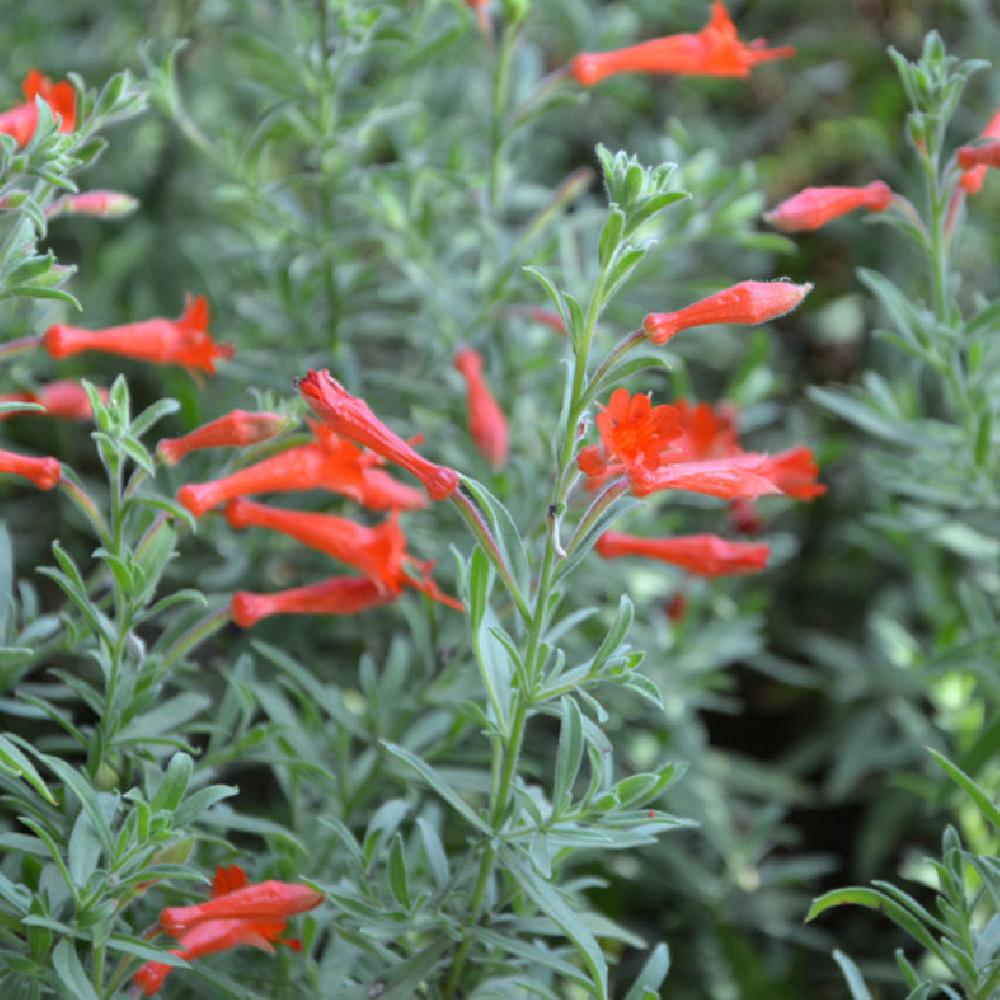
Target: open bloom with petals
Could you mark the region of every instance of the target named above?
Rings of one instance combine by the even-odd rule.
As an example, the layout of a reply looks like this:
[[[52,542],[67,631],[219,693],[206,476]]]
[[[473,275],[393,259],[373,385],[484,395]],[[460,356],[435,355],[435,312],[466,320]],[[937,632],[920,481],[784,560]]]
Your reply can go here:
[[[718,324],[757,325],[781,316],[797,308],[813,286],[807,283],[799,285],[788,281],[745,281],[674,312],[652,313],[645,317],[643,327],[649,340],[661,346],[678,333],[689,328]]]
[[[31,69],[22,83],[22,91],[27,101],[0,114],[0,132],[11,135],[20,146],[26,145],[34,136],[38,123],[38,110],[35,100],[36,96],[45,101],[55,115],[61,116],[59,131],[66,133],[71,132],[75,126],[75,91],[71,83],[65,80],[55,84],[36,69]]]
[[[961,150],[958,162],[964,171],[960,180],[961,187],[968,194],[975,194],[980,190],[983,184],[987,170],[987,165],[980,163],[972,163],[967,167],[961,160]],[[980,138],[987,140],[1000,140],[1000,109],[998,109],[982,132]]]
[[[771,551],[767,544],[728,541],[715,535],[701,534],[655,539],[651,539],[615,532],[604,532],[595,544],[598,554],[607,559],[629,556],[641,556],[677,565],[692,574],[709,577],[754,572],[765,569]]]
[[[310,370],[298,383],[299,390],[315,414],[338,433],[362,445],[407,470],[418,479],[433,499],[442,500],[451,496],[460,484],[456,470],[431,462],[420,455],[405,441],[378,419],[365,401],[349,393],[324,369],[319,371]]]
[[[508,453],[508,434],[506,417],[485,381],[482,372],[483,365],[481,354],[471,349],[465,349],[457,353],[453,365],[466,379],[468,390],[467,404],[470,435],[481,453],[494,469],[502,468],[506,462]]]
[[[709,22],[698,32],[672,35],[605,53],[581,53],[574,58],[571,65],[572,74],[580,85],[590,87],[613,75],[640,72],[663,74],[726,77],[747,77],[753,67],[761,63],[791,56],[795,50],[791,47],[767,49],[765,39],[757,39],[748,43],[742,42],[722,0],[713,3]]]
[[[291,422],[287,417],[271,412],[253,412],[237,409],[209,422],[181,437],[161,440],[157,445],[157,455],[165,464],[174,465],[186,455],[199,450],[226,447],[243,447],[272,438],[288,428]]]
[[[264,618],[281,614],[306,614],[351,615],[394,601],[396,595],[378,585],[368,577],[345,577],[327,579],[317,583],[268,594],[263,594],[241,591],[233,595],[230,608],[233,621],[243,628],[250,628]]]
[[[414,560],[406,552],[406,539],[399,525],[396,511],[380,525],[372,528],[335,515],[302,511],[277,509],[240,498],[227,504],[226,515],[229,525],[238,529],[253,526],[277,531],[359,570],[375,583],[379,590],[397,596],[405,585],[421,591],[433,598],[461,610],[461,605],[441,593],[427,574],[430,567]],[[415,576],[407,570],[407,564],[413,567],[424,576]]]
[[[53,202],[46,211],[46,217],[51,218],[67,215],[81,215],[102,218],[117,219],[131,214],[139,205],[139,201],[132,196],[121,192],[106,190],[97,190],[65,195]]]
[[[89,397],[81,384],[71,380],[60,380],[45,385],[36,392],[26,392],[0,395],[0,401],[37,403],[45,407],[45,415],[77,420],[91,419],[93,415]],[[107,403],[109,398],[109,390],[102,388],[97,391],[102,401]],[[15,415],[16,412],[0,414],[0,419]]]
[[[763,216],[771,225],[787,232],[816,230],[833,220],[859,209],[877,213],[887,210],[892,203],[893,193],[885,182],[877,180],[862,187],[826,186],[806,188],[782,202]]]
[[[194,516],[200,517],[210,510],[240,496],[322,489],[346,496],[371,509],[380,510],[412,510],[424,508],[428,502],[421,491],[395,480],[384,471],[375,467],[381,460],[379,456],[366,452],[321,424],[313,424],[314,442],[291,448],[220,479],[208,482],[187,484],[178,491],[177,498]]]
[[[44,346],[53,357],[62,358],[88,351],[97,351],[160,364],[179,364],[190,370],[200,369],[213,375],[216,359],[233,357],[234,349],[229,345],[220,345],[213,341],[208,331],[209,313],[207,300],[202,296],[192,299],[189,295],[183,316],[176,320],[156,318],[94,331],[62,324],[52,325],[44,335]]]
[[[578,459],[579,468],[592,480],[591,488],[605,480],[607,476],[633,466],[655,466],[659,464],[659,456],[674,438],[680,433],[676,408],[665,405],[653,406],[648,394],[631,395],[627,389],[619,388],[612,393],[608,403],[595,418],[602,443],[582,449]]]
[[[4,450],[0,450],[0,472],[14,475],[29,480],[39,489],[45,491],[51,490],[59,483],[61,476],[61,467],[59,461],[52,457],[37,457],[27,456]]]
[[[213,883],[213,898],[207,903],[164,909],[160,921],[162,929],[178,939],[180,947],[172,950],[172,954],[189,961],[246,944],[273,953],[273,943],[281,943],[297,951],[301,946],[297,940],[282,938],[289,917],[314,908],[323,901],[323,895],[307,886],[276,881],[249,885],[242,869],[234,865],[218,868]],[[148,997],[161,989],[166,976],[176,968],[161,962],[151,961],[144,964],[133,977],[133,983]]]

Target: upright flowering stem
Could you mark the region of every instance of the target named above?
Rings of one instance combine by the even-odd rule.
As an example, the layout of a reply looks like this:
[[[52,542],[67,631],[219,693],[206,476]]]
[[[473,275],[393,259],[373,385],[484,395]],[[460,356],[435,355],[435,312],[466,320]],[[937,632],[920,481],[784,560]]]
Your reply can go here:
[[[519,686],[513,692],[514,704],[506,740],[497,743],[498,760],[494,760],[494,774],[499,773],[490,810],[490,823],[496,835],[501,832],[509,810],[511,790],[521,753],[538,670],[538,655],[545,628],[554,576],[556,541],[551,529],[547,534],[542,563],[527,625],[527,635],[523,664],[527,687]],[[586,404],[587,373],[592,343],[598,319],[604,303],[609,270],[605,264],[598,275],[584,321],[584,329],[575,353],[570,405],[567,411],[549,505],[559,510],[565,501],[572,478],[567,475],[573,458],[577,424]],[[469,902],[470,924],[478,921],[485,893],[495,861],[495,850],[491,841],[484,846],[479,869]],[[466,936],[459,947],[443,993],[449,998],[457,996],[471,942]]]

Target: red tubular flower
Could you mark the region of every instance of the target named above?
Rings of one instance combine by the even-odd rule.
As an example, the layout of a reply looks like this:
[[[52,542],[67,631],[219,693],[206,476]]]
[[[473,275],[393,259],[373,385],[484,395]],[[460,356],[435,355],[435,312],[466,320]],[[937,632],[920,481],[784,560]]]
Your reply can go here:
[[[184,485],[176,497],[196,518],[236,497],[260,494],[299,491],[317,488],[347,496],[374,510],[413,510],[425,507],[427,502],[422,492],[393,479],[385,472],[372,466],[381,459],[337,435],[331,429],[313,423],[314,442],[295,447],[215,481]]]
[[[168,907],[161,912],[160,926],[165,932],[177,937],[208,921],[283,921],[292,916],[314,908],[324,901],[324,894],[305,885],[272,880],[247,885],[245,873],[236,865],[229,869],[218,869],[213,884],[213,898],[203,903],[180,907]]]
[[[809,500],[826,493],[826,487],[816,482],[818,468],[811,450],[803,445],[768,457],[766,475],[774,481],[783,494],[802,500]]]
[[[979,167],[1000,167],[1000,141],[995,141],[985,145],[977,146],[966,146],[959,148],[957,156],[959,165],[966,171]]]
[[[38,122],[38,111],[35,101],[36,96],[41,97],[50,107],[54,115],[62,116],[59,131],[66,133],[71,132],[75,126],[75,91],[69,80],[54,84],[36,69],[31,69],[22,83],[22,91],[27,101],[0,114],[0,132],[11,135],[20,146],[26,145],[33,138]]]
[[[781,316],[795,309],[812,289],[812,283],[799,285],[786,281],[745,281],[674,312],[648,314],[644,320],[643,327],[649,340],[661,346],[678,333],[689,328],[717,324],[756,325]]]
[[[700,534],[657,539],[648,539],[616,532],[604,532],[596,542],[596,551],[605,559],[633,556],[642,556],[676,565],[695,575],[710,577],[760,571],[766,567],[770,553],[769,545],[761,543],[731,542],[712,534]]]
[[[787,232],[815,230],[840,217],[858,209],[864,209],[871,212],[883,212],[891,205],[893,193],[887,184],[879,179],[861,187],[839,187],[835,186],[807,188],[782,202],[763,217],[773,226]]]
[[[165,464],[174,465],[189,453],[210,448],[247,446],[274,437],[286,429],[292,423],[287,417],[271,412],[253,412],[237,409],[214,420],[181,437],[161,440],[157,445],[157,455]]]
[[[229,502],[226,508],[226,519],[233,528],[260,527],[277,531],[360,570],[383,590],[398,595],[403,585],[403,563],[406,541],[395,514],[377,527],[372,528],[335,515],[273,508],[240,498]]]
[[[457,354],[453,365],[465,377],[468,388],[468,417],[470,434],[478,449],[494,469],[501,469],[506,462],[508,453],[508,441],[507,422],[503,412],[482,376],[482,356],[472,349],[464,349]]]
[[[311,614],[352,615],[391,602],[396,596],[366,577],[336,577],[313,584],[268,594],[260,594],[243,591],[234,594],[231,601],[231,617],[241,628],[250,628],[264,618],[280,614]]]
[[[0,402],[29,402],[44,405],[46,415],[78,420],[91,419],[93,415],[88,395],[80,383],[70,380],[51,382],[36,393],[24,392],[0,395]],[[107,403],[109,396],[109,390],[102,388],[97,391],[103,402]],[[16,411],[0,414],[0,419],[17,415]]]
[[[235,349],[230,345],[219,345],[213,341],[208,331],[209,313],[207,300],[201,296],[192,299],[189,295],[183,316],[177,320],[159,318],[93,331],[61,324],[50,327],[44,335],[45,347],[54,358],[63,358],[87,351],[99,351],[159,364],[178,363],[189,370],[199,369],[214,375],[216,358],[232,358]]]
[[[344,518],[320,513],[275,509],[240,498],[227,504],[226,516],[231,526],[237,529],[254,526],[277,531],[358,569],[374,582],[378,590],[392,597],[398,596],[403,587],[413,588],[456,610],[465,610],[461,603],[443,593],[429,575],[433,565],[413,560],[406,552],[406,539],[399,525],[397,511],[378,527],[370,528]],[[412,575],[403,564],[410,564],[420,575]]]
[[[212,888],[213,900],[193,906],[165,909],[161,915],[161,927],[179,940],[180,947],[171,953],[187,961],[246,944],[273,953],[273,943],[281,943],[297,951],[301,947],[298,941],[281,938],[290,916],[312,909],[323,901],[323,894],[302,885],[273,881],[250,886],[242,869],[235,865],[217,868]],[[147,997],[156,994],[174,967],[152,960],[144,964],[133,977],[133,982]]]
[[[977,194],[983,184],[988,166],[981,164],[974,164],[967,168],[960,161],[960,165],[965,169],[960,181],[961,188],[968,194]],[[980,138],[988,140],[993,139],[1000,139],[1000,109],[998,109],[980,135]]]
[[[324,369],[319,371],[310,370],[298,383],[299,390],[315,414],[340,434],[370,449],[390,461],[403,467],[418,479],[432,498],[436,500],[447,499],[459,486],[459,477],[455,470],[432,463],[421,455],[377,418],[365,401],[350,394]]]
[[[611,76],[622,73],[643,72],[662,74],[726,77],[747,77],[757,64],[791,56],[795,50],[791,47],[767,49],[765,39],[758,39],[748,43],[742,42],[724,4],[717,0],[713,3],[710,21],[699,32],[672,35],[606,53],[581,53],[574,58],[571,65],[572,74],[581,86],[590,87]]]
[[[778,494],[781,490],[771,477],[770,457],[766,455],[748,453],[719,459],[668,464],[655,469],[636,467],[628,470],[634,496],[643,497],[664,490],[680,490],[729,499],[743,498],[754,499],[760,496]]]
[[[106,190],[98,190],[65,195],[53,202],[46,212],[46,216],[50,218],[66,215],[82,215],[103,218],[122,218],[134,212],[139,205],[139,201],[130,195],[121,192]]]
[[[39,489],[45,491],[51,490],[59,483],[61,476],[61,467],[59,461],[52,457],[32,457],[0,449],[0,473],[6,473],[18,476],[30,481]]]

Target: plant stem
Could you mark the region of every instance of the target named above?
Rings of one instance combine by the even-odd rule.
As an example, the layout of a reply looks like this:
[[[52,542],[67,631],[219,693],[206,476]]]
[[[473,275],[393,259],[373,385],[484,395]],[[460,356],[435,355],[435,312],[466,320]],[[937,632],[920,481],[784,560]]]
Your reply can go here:
[[[503,144],[505,140],[504,125],[507,88],[517,32],[516,28],[505,28],[502,32],[498,56],[493,95],[493,110],[490,135],[491,149],[489,175],[488,199],[491,213],[496,217],[498,206]]]
[[[496,856],[495,840],[500,837],[507,815],[512,787],[523,745],[531,706],[537,684],[538,656],[546,624],[551,594],[556,553],[554,533],[550,530],[546,534],[546,543],[529,625],[523,661],[527,687],[521,686],[514,691],[515,702],[508,741],[497,748],[502,756],[499,782],[491,810],[491,824],[495,839],[485,847],[469,903],[470,923],[474,925],[479,919],[483,899]],[[571,461],[576,440],[576,429],[586,388],[590,353],[597,322],[604,304],[607,270],[603,267],[594,285],[579,343],[574,343],[574,367],[570,404],[567,411],[549,505],[549,509],[558,508],[564,503],[570,480],[565,473]],[[444,989],[444,997],[455,998],[471,944],[471,938],[466,936],[459,947]]]

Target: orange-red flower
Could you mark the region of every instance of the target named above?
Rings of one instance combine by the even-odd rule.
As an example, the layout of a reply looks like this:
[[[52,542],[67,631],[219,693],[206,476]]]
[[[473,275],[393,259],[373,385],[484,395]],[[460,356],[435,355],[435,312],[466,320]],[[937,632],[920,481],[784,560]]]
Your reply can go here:
[[[177,938],[181,946],[170,953],[188,961],[246,944],[273,953],[273,943],[281,943],[297,951],[301,946],[297,940],[280,938],[287,926],[287,918],[317,907],[323,900],[323,895],[307,886],[276,881],[248,885],[245,872],[234,864],[228,868],[218,867],[213,883],[213,898],[207,902],[186,907],[168,908],[162,911],[160,923],[163,930]],[[133,977],[133,982],[147,997],[156,994],[174,967],[161,962],[151,961],[144,964]]]
[[[978,146],[965,146],[960,148],[957,155],[959,164],[966,171],[979,167],[1000,167],[1000,140]]]
[[[45,415],[63,417],[69,419],[82,420],[91,419],[93,415],[88,395],[80,383],[72,380],[62,380],[50,383],[42,387],[36,392],[25,392],[0,395],[0,401],[37,403],[45,407]],[[102,388],[97,391],[103,402],[107,403],[109,396],[109,390]],[[0,414],[0,419],[17,415],[16,411]]]
[[[767,544],[728,541],[716,535],[702,534],[656,539],[651,539],[610,531],[601,535],[596,544],[598,554],[607,559],[629,556],[642,556],[676,565],[695,575],[710,577],[760,571],[766,567],[771,550]]]
[[[611,76],[623,73],[644,72],[662,74],[726,77],[747,77],[757,64],[791,56],[795,50],[791,47],[768,49],[764,38],[745,43],[739,39],[736,28],[721,0],[713,2],[710,21],[699,32],[671,35],[610,52],[578,54],[572,61],[571,72],[580,85],[590,87]]]
[[[179,364],[190,370],[199,369],[211,374],[215,372],[215,359],[232,357],[235,349],[229,345],[220,345],[213,341],[208,331],[209,313],[207,300],[201,296],[192,299],[189,295],[183,316],[177,320],[158,318],[93,331],[58,323],[47,330],[44,336],[45,347],[54,358],[62,358],[88,351],[104,352],[159,364]]]
[[[835,186],[806,188],[782,202],[763,216],[771,225],[788,232],[815,230],[840,217],[858,209],[874,212],[883,212],[892,204],[893,193],[885,182],[877,180],[862,187],[851,187]]]
[[[506,417],[482,376],[482,356],[472,349],[465,349],[457,353],[453,365],[466,379],[468,390],[467,404],[470,435],[484,458],[496,469],[502,468],[506,462],[508,453],[508,434]]]
[[[157,445],[157,455],[165,464],[174,465],[188,454],[201,450],[225,447],[243,447],[272,438],[288,428],[291,422],[286,416],[271,412],[252,412],[236,409],[180,437],[163,439]]]
[[[773,456],[768,456],[766,475],[770,477],[784,494],[800,500],[809,500],[826,493],[826,487],[816,482],[818,468],[811,450],[804,446],[799,446]]]
[[[982,188],[988,166],[981,164],[974,164],[967,168],[960,161],[960,165],[965,169],[959,183],[967,194],[975,194]],[[1000,139],[1000,109],[998,109],[980,135],[982,139]]]
[[[282,533],[361,571],[376,584],[379,590],[398,596],[404,586],[412,587],[443,603],[461,610],[461,604],[443,594],[428,576],[430,566],[413,560],[406,552],[406,539],[398,522],[398,513],[394,511],[390,517],[379,526],[372,528],[335,515],[272,508],[241,498],[230,501],[226,509],[226,517],[231,526],[238,529],[250,526],[262,527]],[[425,575],[420,577],[412,575],[406,568],[407,563]]]
[[[578,466],[591,480],[591,484],[603,482],[609,475],[632,466],[656,466],[659,462],[659,456],[679,433],[678,416],[675,408],[667,405],[652,406],[649,394],[631,395],[626,388],[619,388],[612,393],[608,403],[595,418],[602,444],[584,448],[578,458]]]
[[[160,927],[169,934],[177,936],[204,922],[212,920],[285,920],[289,917],[313,909],[324,900],[323,894],[305,885],[274,880],[253,884],[247,884],[245,873],[235,864],[228,869],[218,869],[213,884],[213,897],[205,902],[182,907],[168,907],[161,912]]]
[[[139,205],[138,200],[130,195],[121,192],[106,190],[97,190],[65,195],[52,203],[46,211],[46,216],[52,218],[64,215],[82,215],[103,218],[120,218],[131,214]]]
[[[235,497],[260,494],[299,491],[317,488],[344,495],[369,508],[379,510],[416,510],[426,506],[427,500],[420,491],[397,481],[383,471],[374,467],[381,459],[372,453],[364,451],[323,425],[316,423],[312,425],[314,442],[292,448],[220,479],[208,482],[187,484],[177,494],[178,501],[197,517]]]
[[[66,133],[71,132],[75,126],[75,91],[69,80],[54,84],[36,69],[31,69],[22,83],[22,91],[27,101],[0,114],[0,132],[11,135],[20,146],[26,145],[34,136],[38,122],[38,111],[35,101],[36,96],[40,97],[48,104],[54,115],[62,116],[59,131]]]
[[[30,481],[39,489],[45,491],[51,490],[59,483],[61,476],[61,467],[58,460],[52,457],[32,457],[0,449],[0,472],[15,475]]]
[[[674,312],[652,313],[645,317],[643,327],[649,340],[661,346],[678,333],[689,328],[717,324],[757,325],[788,313],[797,307],[812,288],[810,283],[799,285],[786,281],[745,281]]]
[[[455,470],[431,462],[420,455],[406,442],[382,423],[363,400],[349,393],[324,369],[319,371],[310,370],[298,383],[300,391],[312,410],[326,423],[340,434],[366,447],[410,472],[420,481],[430,496],[436,500],[447,499],[459,486],[459,477]]]
[[[724,458],[667,464],[655,469],[636,467],[628,470],[634,496],[644,497],[663,490],[680,490],[727,499],[745,498],[754,499],[763,495],[779,494],[781,490],[773,478],[769,455],[745,453]]]
[[[701,460],[742,453],[736,426],[736,414],[734,408],[727,404],[720,404],[714,407],[704,402],[694,403],[685,399],[678,399],[674,405],[678,417],[680,434],[670,442],[669,449],[661,455],[661,462]]]
[[[647,396],[630,397],[624,388],[613,393],[609,405],[596,419],[602,436],[601,444],[584,447],[578,458],[579,469],[588,477],[586,488],[592,491],[602,486],[611,475],[628,473],[634,495],[645,496],[661,490],[678,489],[741,501],[780,492],[798,499],[810,499],[825,492],[825,487],[815,481],[818,471],[812,452],[803,446],[773,456],[744,452],[738,439],[733,409],[725,405],[714,407],[681,399],[675,404],[652,407]]]
[[[263,594],[241,591],[234,594],[231,601],[231,615],[234,622],[243,628],[250,628],[264,618],[281,614],[315,614],[352,615],[393,601],[396,595],[378,585],[368,577],[336,577],[316,583],[269,594]]]

